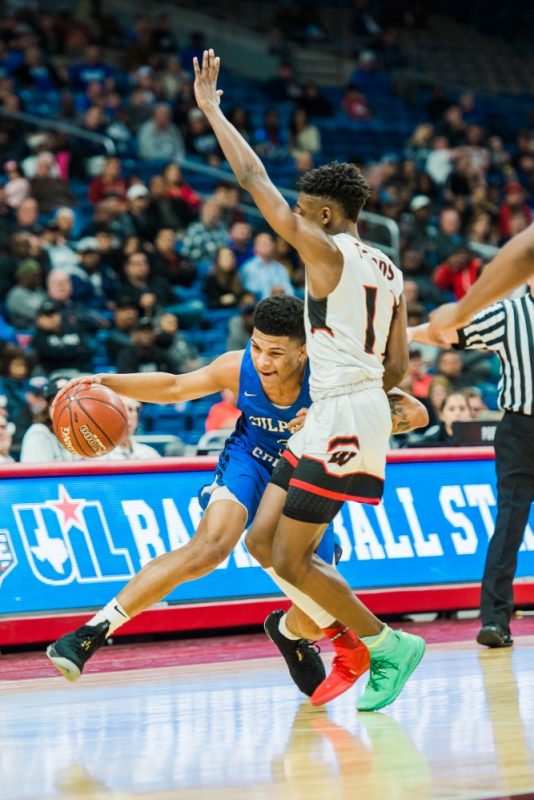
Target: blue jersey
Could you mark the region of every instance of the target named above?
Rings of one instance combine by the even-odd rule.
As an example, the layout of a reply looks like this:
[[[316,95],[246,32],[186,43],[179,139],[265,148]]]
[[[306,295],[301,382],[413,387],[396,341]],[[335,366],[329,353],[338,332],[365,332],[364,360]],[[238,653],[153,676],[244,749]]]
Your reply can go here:
[[[311,403],[309,391],[309,366],[307,365],[299,396],[290,407],[275,406],[267,397],[252,361],[249,343],[244,352],[240,372],[237,406],[242,412],[234,430],[228,438],[218,461],[214,484],[202,487],[199,493],[200,504],[205,509],[216,486],[225,486],[247,510],[247,525],[251,524],[275,465],[290,436],[288,425],[300,409],[309,407]],[[332,526],[329,525],[316,552],[325,561],[332,563],[335,551],[335,537]]]
[[[276,406],[268,399],[262,386],[260,378],[252,362],[249,343],[244,353],[240,371],[237,407],[242,411],[242,415],[238,420],[234,431],[227,441],[227,447],[241,449],[266,466],[271,473],[291,434],[287,426],[302,408],[308,408],[311,403],[309,391],[309,367],[306,368],[300,393],[296,401],[289,407]]]

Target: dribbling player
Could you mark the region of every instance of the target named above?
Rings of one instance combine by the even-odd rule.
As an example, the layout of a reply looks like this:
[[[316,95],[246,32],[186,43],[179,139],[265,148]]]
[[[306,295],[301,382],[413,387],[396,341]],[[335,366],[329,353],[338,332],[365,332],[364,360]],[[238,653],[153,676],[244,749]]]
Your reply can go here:
[[[290,435],[290,427],[299,426],[298,413],[310,403],[302,301],[289,297],[273,297],[262,301],[256,309],[252,339],[246,350],[227,353],[200,370],[177,376],[164,373],[84,376],[71,381],[63,391],[83,381],[101,382],[121,395],[138,401],[172,403],[205,396],[229,387],[235,394],[242,414],[219,459],[214,482],[201,490],[200,495],[205,512],[195,535],[187,545],[152,560],[102,609],[84,626],[60,638],[48,648],[49,658],[68,680],[78,680],[87,661],[112,633],[131,618],[158,601],[183,582],[199,578],[215,569],[231,552],[248,524],[257,516],[265,521],[266,515],[276,512],[275,521],[284,505],[258,505],[276,462]],[[266,631],[282,652],[294,681],[305,694],[311,695],[325,676],[323,663],[314,646],[307,642],[321,637],[322,633],[306,616],[293,607],[286,616],[276,612],[266,620]],[[401,431],[426,423],[421,404],[396,390],[392,397],[393,426]],[[323,538],[317,554],[332,563],[334,552],[334,536],[330,528]]]
[[[293,211],[270,180],[261,161],[220,110],[221,91],[216,86],[221,61],[211,49],[204,51],[201,65],[194,59],[196,101],[206,116],[240,185],[249,192],[270,226],[297,250],[306,267],[306,340],[311,369],[310,385],[313,403],[298,438],[291,442],[278,470],[290,467],[287,498],[272,542],[267,530],[249,534],[249,548],[264,567],[271,569],[287,586],[285,592],[322,628],[332,641],[337,653],[331,675],[316,689],[311,702],[323,703],[350,687],[360,672],[358,634],[370,651],[370,679],[356,707],[363,711],[377,710],[392,703],[424,655],[425,643],[420,637],[389,629],[358,600],[338,573],[313,554],[325,530],[345,500],[377,504],[382,497],[386,452],[390,430],[390,416],[385,390],[395,385],[407,369],[406,313],[401,272],[379,251],[365,246],[359,241],[356,222],[370,189],[360,171],[351,164],[332,164],[312,170],[300,179],[298,204]]]

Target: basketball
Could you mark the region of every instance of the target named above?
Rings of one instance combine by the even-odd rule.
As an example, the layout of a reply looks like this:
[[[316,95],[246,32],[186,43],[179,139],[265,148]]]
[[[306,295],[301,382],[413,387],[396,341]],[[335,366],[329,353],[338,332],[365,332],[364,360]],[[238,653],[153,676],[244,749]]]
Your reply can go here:
[[[98,384],[77,384],[70,392],[61,396],[53,409],[52,421],[54,433],[62,446],[71,453],[87,458],[93,458],[107,454],[117,446],[126,433],[127,427],[127,411],[121,398],[110,389]]]

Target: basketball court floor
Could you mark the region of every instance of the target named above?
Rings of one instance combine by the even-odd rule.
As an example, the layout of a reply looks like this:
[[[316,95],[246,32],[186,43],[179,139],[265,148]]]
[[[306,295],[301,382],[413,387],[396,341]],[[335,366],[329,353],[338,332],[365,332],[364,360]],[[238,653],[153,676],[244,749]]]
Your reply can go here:
[[[322,709],[314,709],[291,683],[283,661],[262,634],[187,641],[117,645],[97,652],[80,682],[71,685],[58,676],[40,652],[3,654],[0,658],[0,800],[56,798],[103,800],[231,800],[356,800],[450,800],[486,798],[534,797],[534,623],[533,619],[514,623],[515,647],[491,651],[474,645],[475,623],[444,623],[455,635],[439,635],[439,625],[417,628],[430,641],[427,654],[397,701],[382,713],[355,713],[355,698],[364,686],[360,684]]]

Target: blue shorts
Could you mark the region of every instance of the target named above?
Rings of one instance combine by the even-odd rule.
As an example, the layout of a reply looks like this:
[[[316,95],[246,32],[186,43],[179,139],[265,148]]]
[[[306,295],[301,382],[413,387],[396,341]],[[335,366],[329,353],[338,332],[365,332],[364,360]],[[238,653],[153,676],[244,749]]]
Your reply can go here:
[[[245,508],[247,512],[247,528],[252,524],[265,489],[271,477],[272,469],[248,453],[234,446],[226,447],[220,455],[216,470],[214,484],[203,485],[197,494],[201,508],[205,510],[209,502],[214,485],[219,486],[225,486]],[[333,526],[329,525],[316,551],[317,555],[328,563],[332,564],[336,555],[337,539],[333,530]]]

